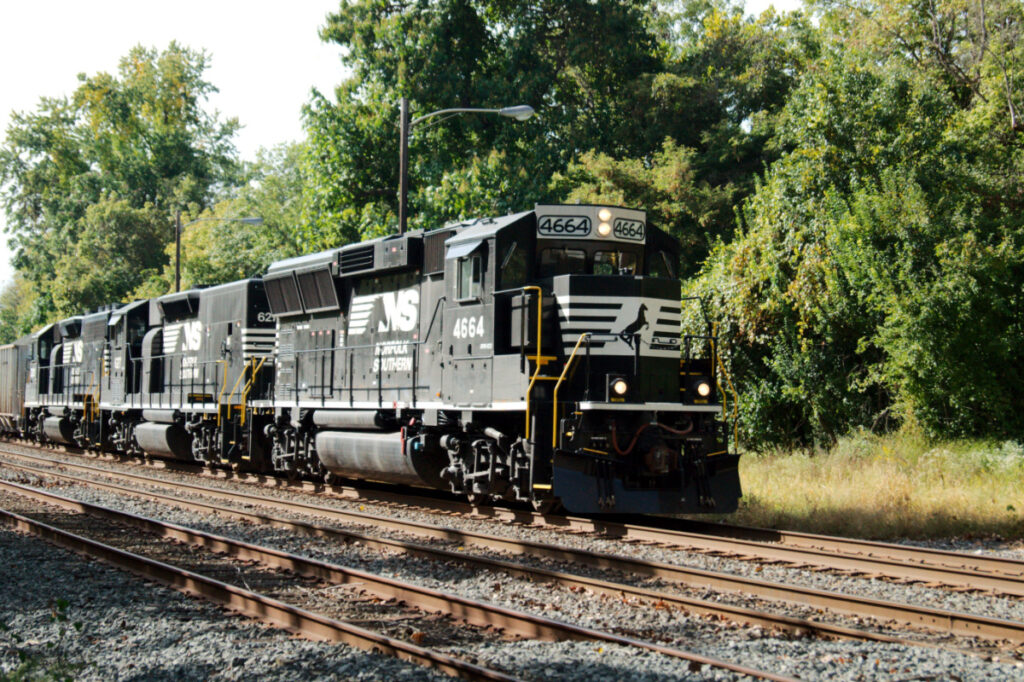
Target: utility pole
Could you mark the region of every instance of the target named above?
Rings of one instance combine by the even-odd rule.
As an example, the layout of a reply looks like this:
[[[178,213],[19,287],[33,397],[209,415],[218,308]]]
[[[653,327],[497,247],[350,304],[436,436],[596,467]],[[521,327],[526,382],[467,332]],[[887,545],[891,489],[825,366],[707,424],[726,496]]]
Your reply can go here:
[[[410,128],[409,119],[408,100],[405,96],[400,99],[400,148],[399,171],[400,175],[399,184],[399,234],[404,234],[407,226],[407,206],[408,178],[409,132]]]
[[[181,233],[182,229],[181,222],[181,213],[179,208],[175,215],[175,244],[176,248],[175,255],[175,292],[180,292],[180,267],[181,245]]]

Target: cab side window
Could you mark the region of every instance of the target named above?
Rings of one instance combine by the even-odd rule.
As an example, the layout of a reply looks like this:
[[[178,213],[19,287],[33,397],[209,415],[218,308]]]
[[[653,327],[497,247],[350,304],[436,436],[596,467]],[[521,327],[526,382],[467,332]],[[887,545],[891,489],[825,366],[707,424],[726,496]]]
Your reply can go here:
[[[676,279],[677,276],[675,270],[673,257],[665,251],[661,250],[649,256],[648,275],[654,277],[672,279]]]
[[[505,289],[515,287],[527,281],[527,253],[517,242],[512,242],[503,257],[498,273],[500,280],[499,288]]]
[[[458,260],[458,284],[457,299],[463,299],[476,298],[480,296],[482,277],[482,258],[478,255],[474,255],[469,257]]]

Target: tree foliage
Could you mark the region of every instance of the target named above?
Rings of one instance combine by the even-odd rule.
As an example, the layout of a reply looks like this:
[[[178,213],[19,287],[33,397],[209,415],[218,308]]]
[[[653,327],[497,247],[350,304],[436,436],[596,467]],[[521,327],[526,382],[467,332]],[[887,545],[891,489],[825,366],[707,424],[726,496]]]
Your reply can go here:
[[[260,149],[255,162],[245,164],[241,173],[242,183],[208,210],[194,214],[182,214],[181,285],[183,289],[195,286],[210,286],[259,275],[274,261],[308,252],[310,247],[301,240],[301,224],[303,175],[301,163],[303,144],[291,142],[270,150]],[[173,291],[174,279],[174,244],[171,240],[162,255],[163,269],[150,272],[145,280],[135,291],[135,297],[154,297]]]
[[[790,444],[832,440],[855,426],[882,428],[911,423],[934,435],[1021,435],[1024,421],[1014,407],[1023,397],[1019,365],[1024,259],[1022,135],[1012,127],[1008,108],[997,116],[987,93],[1020,80],[1022,65],[1006,81],[999,70],[982,68],[968,54],[984,55],[979,31],[964,31],[952,53],[930,53],[917,42],[899,39],[933,20],[927,13],[956,14],[954,4],[886,4],[834,9],[825,34],[827,49],[808,69],[787,103],[773,142],[783,153],[742,211],[743,229],[734,242],[721,245],[691,288],[713,297],[731,343],[735,371],[748,390],[744,419],[753,442]],[[845,29],[852,23],[875,26],[876,33],[851,39]],[[954,53],[962,64],[949,63]]]
[[[76,314],[95,304],[123,300],[139,283],[139,275],[163,264],[163,247],[174,234],[168,227],[175,208],[206,206],[219,184],[231,179],[235,171],[234,151],[231,140],[238,123],[233,120],[222,121],[202,108],[203,102],[215,89],[204,77],[208,56],[172,43],[165,51],[136,47],[120,62],[117,74],[79,75],[79,85],[70,97],[41,99],[35,111],[13,114],[0,155],[0,176],[11,244],[15,252],[14,264],[35,290],[44,316]]]
[[[650,134],[633,120],[634,96],[660,67],[659,43],[649,20],[651,7],[645,3],[608,0],[510,2],[503,0],[357,0],[330,16],[321,36],[341,46],[353,75],[336,89],[333,99],[317,94],[306,109],[310,182],[306,189],[309,241],[321,246],[392,230],[397,212],[398,99],[409,97],[413,116],[451,107],[498,107],[523,103],[534,106],[540,115],[522,124],[485,115],[465,115],[416,127],[410,141],[410,213],[412,226],[432,226],[449,220],[505,211],[514,202],[516,208],[549,198],[548,179],[577,155],[589,150],[628,155],[644,153]],[[457,190],[471,180],[474,186],[470,202]]]

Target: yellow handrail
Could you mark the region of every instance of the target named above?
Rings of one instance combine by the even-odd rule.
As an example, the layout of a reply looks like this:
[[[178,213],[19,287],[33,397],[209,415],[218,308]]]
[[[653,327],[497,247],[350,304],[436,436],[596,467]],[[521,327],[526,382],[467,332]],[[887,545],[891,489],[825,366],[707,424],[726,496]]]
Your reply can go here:
[[[537,292],[537,323],[536,346],[535,369],[527,388],[526,394],[525,427],[525,437],[526,441],[530,441],[530,429],[531,395],[532,389],[540,373],[541,367],[541,341],[543,302],[543,290],[538,286],[533,285],[522,287],[524,292],[533,290]],[[521,342],[525,344],[526,339],[521,339]]]
[[[712,324],[712,334],[709,340],[711,357],[711,371],[714,372],[715,367],[719,366],[718,356],[715,341],[717,337],[717,323]],[[718,394],[722,400],[722,406],[723,414],[728,413],[728,398],[721,383],[719,373],[715,379],[718,390]]]
[[[102,389],[102,377],[104,376],[105,368],[105,358],[101,357],[100,375],[97,380],[95,393],[93,395],[93,413],[90,419],[94,419],[100,413],[99,405]]]
[[[553,447],[557,447],[558,430],[557,426],[558,422],[558,391],[575,358],[577,352],[582,342],[590,336],[589,331],[581,334],[563,368],[563,370],[554,388],[553,395],[553,426],[552,443]]]
[[[95,398],[93,392],[93,383],[95,378],[94,374],[91,379],[85,395],[83,395],[83,415],[87,421],[91,421],[93,418],[94,406],[90,404],[90,399],[95,403]]]
[[[253,368],[249,379],[242,391],[241,398],[241,425],[245,425],[246,413],[245,407],[248,395],[255,382],[256,377],[266,360],[266,356],[260,359],[258,366],[256,363],[256,358],[250,358],[250,364]]]
[[[227,400],[229,403],[238,388],[249,367],[249,366],[244,363],[242,369],[238,377],[232,387],[231,391],[228,393]]]
[[[713,338],[710,340],[712,353],[712,362],[716,364],[719,369],[719,376],[724,377],[733,397],[733,408],[732,421],[734,433],[734,445],[738,447],[738,394],[736,391],[715,344],[714,339],[717,338],[717,322],[713,326]],[[719,394],[723,396],[723,413],[728,413],[728,404],[725,397],[726,393],[719,379],[715,381],[719,390]]]

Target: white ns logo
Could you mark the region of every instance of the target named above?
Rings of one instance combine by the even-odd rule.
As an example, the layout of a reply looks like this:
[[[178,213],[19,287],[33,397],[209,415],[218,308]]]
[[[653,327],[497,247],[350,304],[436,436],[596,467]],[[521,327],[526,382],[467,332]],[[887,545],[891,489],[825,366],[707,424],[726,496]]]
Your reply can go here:
[[[197,351],[200,349],[202,337],[202,322],[198,321],[185,322],[182,326],[182,342],[183,350],[190,351]]]
[[[384,307],[384,318],[378,321],[378,332],[384,332],[395,331],[408,332],[415,329],[418,315],[419,293],[417,289],[408,289],[395,292],[386,293],[381,296],[381,301]]]

